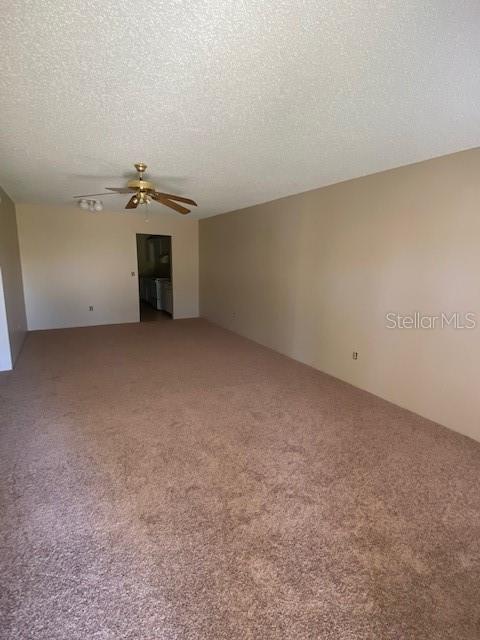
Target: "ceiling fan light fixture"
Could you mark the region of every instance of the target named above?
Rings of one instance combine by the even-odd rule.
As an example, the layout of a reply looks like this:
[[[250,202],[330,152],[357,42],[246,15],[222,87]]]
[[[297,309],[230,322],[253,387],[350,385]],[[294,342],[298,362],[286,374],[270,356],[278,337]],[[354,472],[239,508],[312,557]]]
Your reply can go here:
[[[87,200],[85,199],[81,199],[78,204],[81,209],[86,210],[89,208],[89,204]]]
[[[94,205],[94,209],[97,213],[98,212],[102,211],[104,207],[102,202],[100,201],[96,201]]]

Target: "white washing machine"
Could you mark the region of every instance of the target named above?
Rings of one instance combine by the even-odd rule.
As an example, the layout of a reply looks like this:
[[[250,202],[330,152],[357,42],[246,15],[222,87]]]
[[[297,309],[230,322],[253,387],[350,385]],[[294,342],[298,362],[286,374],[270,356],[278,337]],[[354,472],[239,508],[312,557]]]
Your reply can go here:
[[[140,298],[158,310],[164,310],[172,314],[173,312],[173,298],[171,281],[167,278],[140,277]]]

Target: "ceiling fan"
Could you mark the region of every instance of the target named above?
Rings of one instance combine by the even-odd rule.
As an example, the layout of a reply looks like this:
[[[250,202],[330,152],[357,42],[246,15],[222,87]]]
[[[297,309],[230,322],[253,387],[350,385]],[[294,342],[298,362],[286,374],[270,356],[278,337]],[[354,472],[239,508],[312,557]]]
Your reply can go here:
[[[78,196],[74,196],[75,199],[84,199],[96,196],[127,194],[133,194],[127,203],[124,209],[134,209],[141,204],[149,204],[152,200],[169,207],[182,214],[188,214],[191,210],[177,203],[179,202],[187,204],[197,207],[197,203],[191,199],[180,196],[160,192],[155,190],[155,185],[144,179],[144,174],[147,168],[145,163],[141,162],[134,165],[138,173],[138,177],[128,182],[126,187],[120,188],[112,188],[106,187],[109,192],[98,194],[89,194]]]

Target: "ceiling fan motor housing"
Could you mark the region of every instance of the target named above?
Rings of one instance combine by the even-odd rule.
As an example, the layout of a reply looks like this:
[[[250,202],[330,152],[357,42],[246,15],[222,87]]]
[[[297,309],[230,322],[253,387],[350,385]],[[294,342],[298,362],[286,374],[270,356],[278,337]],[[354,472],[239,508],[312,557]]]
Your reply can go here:
[[[130,188],[135,190],[144,191],[154,190],[154,186],[151,182],[140,179],[133,179],[135,180],[130,180],[127,185]]]

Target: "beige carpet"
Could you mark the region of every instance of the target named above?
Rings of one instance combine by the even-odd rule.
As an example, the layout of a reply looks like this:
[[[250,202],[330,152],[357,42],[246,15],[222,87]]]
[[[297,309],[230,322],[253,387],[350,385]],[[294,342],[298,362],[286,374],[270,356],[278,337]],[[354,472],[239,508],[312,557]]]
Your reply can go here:
[[[1,429],[1,561],[0,584],[2,640],[168,640],[187,639],[395,640],[480,639],[480,445],[358,390],[200,320],[189,320],[31,333],[14,373],[0,375]]]

